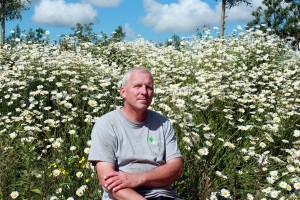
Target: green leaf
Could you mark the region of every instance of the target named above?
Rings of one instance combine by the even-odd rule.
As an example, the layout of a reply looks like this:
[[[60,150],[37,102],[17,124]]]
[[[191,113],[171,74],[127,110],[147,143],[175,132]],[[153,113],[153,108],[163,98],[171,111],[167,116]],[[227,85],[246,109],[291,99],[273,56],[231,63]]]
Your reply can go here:
[[[39,190],[41,189],[33,189],[29,191],[39,194],[43,193]]]

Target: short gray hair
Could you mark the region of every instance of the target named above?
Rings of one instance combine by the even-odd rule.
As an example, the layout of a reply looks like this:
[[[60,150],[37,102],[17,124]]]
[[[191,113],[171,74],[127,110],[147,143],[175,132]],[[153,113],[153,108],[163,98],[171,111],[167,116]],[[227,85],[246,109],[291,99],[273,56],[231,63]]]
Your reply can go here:
[[[124,87],[128,81],[129,78],[132,73],[133,72],[137,71],[141,73],[146,73],[150,75],[152,79],[152,81],[154,80],[153,77],[152,73],[146,68],[142,67],[137,67],[133,68],[127,71],[124,75],[122,79],[122,87]]]

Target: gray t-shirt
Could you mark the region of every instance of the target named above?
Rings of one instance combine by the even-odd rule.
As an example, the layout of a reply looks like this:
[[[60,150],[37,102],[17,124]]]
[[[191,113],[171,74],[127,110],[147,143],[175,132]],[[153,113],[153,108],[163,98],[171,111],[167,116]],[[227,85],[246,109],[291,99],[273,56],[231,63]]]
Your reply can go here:
[[[158,166],[165,164],[167,161],[177,157],[182,157],[178,147],[177,142],[171,122],[161,115],[159,113],[149,110],[147,112],[146,120],[138,124],[130,121],[124,116],[119,108],[104,115],[97,120],[93,128],[91,136],[92,140],[91,151],[88,160],[94,164],[97,161],[101,161],[113,163],[117,171],[132,173],[142,173],[153,169]],[[175,191],[173,191],[170,185],[169,186],[157,188],[142,187],[134,189],[146,198],[162,196],[173,197],[178,197]],[[109,200],[114,199],[112,195],[104,189],[103,200]]]

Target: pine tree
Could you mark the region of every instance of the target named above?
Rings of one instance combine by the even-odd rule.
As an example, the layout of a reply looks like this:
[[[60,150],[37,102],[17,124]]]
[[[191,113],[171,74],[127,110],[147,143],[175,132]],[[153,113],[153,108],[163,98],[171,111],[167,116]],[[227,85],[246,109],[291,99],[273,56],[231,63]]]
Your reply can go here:
[[[110,41],[115,42],[119,42],[123,40],[126,36],[126,34],[127,33],[123,32],[122,26],[118,26],[115,30],[111,35],[111,37]]]

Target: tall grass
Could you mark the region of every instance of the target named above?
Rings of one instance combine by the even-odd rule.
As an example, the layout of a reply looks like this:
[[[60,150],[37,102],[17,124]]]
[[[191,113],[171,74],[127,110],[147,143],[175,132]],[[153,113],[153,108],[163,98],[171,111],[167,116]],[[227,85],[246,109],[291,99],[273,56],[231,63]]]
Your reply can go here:
[[[87,161],[90,145],[90,134],[93,124],[97,118],[122,104],[118,91],[121,75],[132,66],[143,66],[149,68],[155,76],[155,97],[151,108],[162,113],[172,121],[184,159],[184,173],[180,180],[174,183],[174,187],[184,200],[206,199],[297,199],[300,191],[300,145],[300,120],[299,115],[300,89],[300,54],[287,47],[286,43],[275,36],[252,31],[228,39],[208,38],[188,40],[181,43],[181,52],[171,47],[158,47],[153,43],[140,39],[133,42],[121,42],[102,47],[88,43],[70,44],[69,48],[57,45],[21,43],[14,47],[7,45],[0,53],[0,195],[0,199],[100,199],[101,191],[94,169]]]

